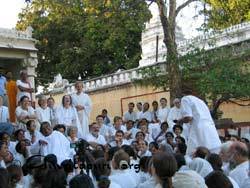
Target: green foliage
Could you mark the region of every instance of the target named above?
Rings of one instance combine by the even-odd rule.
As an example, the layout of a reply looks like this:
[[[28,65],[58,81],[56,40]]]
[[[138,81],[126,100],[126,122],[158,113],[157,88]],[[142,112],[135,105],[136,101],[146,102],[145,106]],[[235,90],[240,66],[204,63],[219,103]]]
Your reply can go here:
[[[86,78],[98,76],[105,74],[112,73],[120,67],[131,68],[138,66],[141,52],[140,43],[141,37],[141,33],[145,26],[145,23],[151,16],[146,4],[144,1],[135,2],[134,0],[42,0],[33,0],[31,4],[25,8],[19,16],[19,20],[17,24],[18,29],[23,30],[28,26],[32,26],[34,30],[33,36],[37,41],[39,63],[37,68],[38,74],[38,82],[48,82],[56,74],[60,72],[67,79],[76,79],[80,73],[82,78]]]
[[[217,29],[221,29],[247,21],[250,21],[250,1],[248,0],[207,0],[205,1],[209,6],[208,10],[205,11],[205,13],[208,17],[208,27],[210,28]]]

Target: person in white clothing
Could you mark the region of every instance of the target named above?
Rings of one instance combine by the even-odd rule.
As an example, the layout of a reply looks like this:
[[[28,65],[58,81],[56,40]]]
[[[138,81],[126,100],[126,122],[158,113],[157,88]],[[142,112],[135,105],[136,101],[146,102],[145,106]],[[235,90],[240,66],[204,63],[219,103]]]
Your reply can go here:
[[[100,134],[99,132],[100,128],[98,124],[94,123],[93,122],[90,126],[90,132],[86,137],[86,141],[89,142],[90,145],[94,148],[96,148],[98,144],[103,145],[107,144],[106,143],[106,142],[105,138],[101,135]]]
[[[47,100],[45,96],[40,96],[38,100],[38,105],[40,106],[36,108],[36,113],[37,119],[39,122],[40,123],[45,122],[49,122],[51,125],[51,113],[50,109],[47,105]]]
[[[78,118],[80,122],[80,127],[78,127],[78,130],[82,137],[86,137],[88,135],[89,131],[89,120],[92,107],[92,103],[90,98],[87,94],[83,92],[83,83],[79,81],[78,80],[75,84],[76,91],[77,91],[76,93],[72,95],[72,103],[75,108],[76,108],[78,116]]]
[[[139,117],[139,120],[146,119],[147,119],[148,122],[152,122],[152,115],[150,111],[149,110],[150,107],[149,102],[148,104],[147,102],[143,104],[143,110]]]
[[[236,166],[236,168],[231,171],[230,170],[229,176],[235,180],[238,183],[239,187],[242,187],[244,181],[248,178],[249,178],[248,174],[249,172],[249,167],[250,163],[248,158],[249,154],[248,147],[244,143],[236,141],[230,147],[229,151],[231,155],[231,162],[235,164]]]
[[[34,92],[34,90],[31,85],[31,84],[28,79],[28,75],[26,70],[22,70],[20,73],[20,80],[17,80],[16,83],[18,89],[17,98],[17,104],[23,96],[27,96],[29,100],[29,101],[33,101],[32,96],[32,92]]]
[[[50,111],[50,118],[51,118],[50,120],[52,128],[56,125],[56,110],[55,101],[53,97],[49,97],[47,100],[47,106],[49,107]]]
[[[194,158],[192,161],[192,162],[189,163],[188,166],[190,169],[195,171],[199,174],[204,178],[205,177],[211,172],[213,171],[213,169],[209,162],[207,160],[200,158],[196,157],[198,158]]]
[[[111,173],[110,180],[120,185],[121,187],[122,188],[136,188],[137,185],[136,180],[131,173],[129,167],[130,162],[130,158],[128,154],[122,150],[118,150],[114,155],[112,161],[112,165],[113,169]]]
[[[120,147],[124,145],[129,145],[129,142],[125,139],[124,138],[124,132],[121,130],[117,130],[115,134],[115,140],[109,143],[111,147]]]
[[[176,100],[175,98],[173,102],[174,106],[170,109],[167,119],[167,120],[170,130],[171,132],[173,127],[173,126],[177,123],[173,122],[182,118],[181,109],[180,110],[181,103],[180,99],[176,98]]]
[[[74,126],[68,128],[67,133],[68,137],[67,137],[71,143],[74,143],[78,141],[77,132],[77,127],[72,127]]]
[[[123,118],[124,122],[125,123],[130,120],[135,121],[136,121],[137,117],[137,114],[134,110],[134,106],[135,106],[133,102],[130,102],[128,105],[128,111],[124,114]]]
[[[183,118],[178,121],[178,124],[187,123],[191,124],[190,125],[190,130],[189,137],[187,145],[187,154],[190,155],[196,150],[194,149],[200,146],[203,146],[207,148],[212,152],[218,153],[221,145],[221,142],[214,123],[209,110],[206,104],[200,99],[192,95],[189,95],[192,93],[188,90],[183,92],[184,96],[181,100],[181,110]]]
[[[78,133],[80,137],[84,137],[82,136],[86,134],[82,131],[84,131],[81,126],[79,121],[76,108],[72,105],[72,99],[70,95],[64,95],[62,99],[62,105],[57,108],[56,110],[56,114],[57,124],[61,124],[65,125],[67,129],[71,126],[74,126],[78,128]]]
[[[3,105],[3,98],[4,97],[0,96],[0,123],[5,123],[9,122],[9,112],[8,107],[4,106]]]
[[[16,115],[18,128],[20,128],[26,130],[26,123],[30,120],[36,120],[37,118],[35,112],[35,111],[30,105],[29,98],[26,96],[22,96],[20,100],[20,106],[17,107],[15,113]]]
[[[158,117],[161,123],[163,122],[167,122],[168,115],[170,110],[168,106],[167,108],[167,99],[165,98],[161,98],[160,100],[161,108],[160,107],[159,111],[158,115],[159,114],[158,116],[160,117]]]
[[[61,162],[67,159],[71,159],[72,153],[73,153],[73,149],[70,148],[70,143],[68,139],[61,133],[58,131],[53,131],[48,122],[43,122],[41,125],[41,133],[43,134],[44,138],[43,140],[39,140],[39,144],[41,145],[41,154],[45,156],[49,154],[53,154],[56,155],[58,162],[58,164],[61,164]]]
[[[114,123],[112,127],[110,129],[111,134],[108,136],[110,136],[112,137],[108,139],[112,141],[114,140],[114,137],[116,133],[116,131],[121,130],[124,132],[126,131],[126,128],[123,124],[122,118],[118,116],[115,116],[114,119]]]
[[[131,143],[133,139],[134,139],[136,134],[139,130],[138,129],[134,127],[134,122],[132,120],[128,120],[126,123],[125,139],[130,143]]]
[[[138,143],[138,155],[140,158],[146,156],[152,156],[151,152],[148,150],[148,143],[144,140],[139,140]]]
[[[6,143],[2,141],[0,141],[0,168],[6,168],[5,162],[4,161],[4,157],[8,155],[8,147]]]
[[[143,106],[141,102],[139,102],[136,104],[137,110],[137,120],[139,120],[139,118],[141,115],[143,110]]]
[[[112,141],[108,139],[111,139],[112,135],[112,127],[109,125],[104,124],[104,119],[102,115],[98,115],[96,118],[96,123],[99,125],[100,129],[100,135],[104,136],[104,137],[106,141],[107,142]]]

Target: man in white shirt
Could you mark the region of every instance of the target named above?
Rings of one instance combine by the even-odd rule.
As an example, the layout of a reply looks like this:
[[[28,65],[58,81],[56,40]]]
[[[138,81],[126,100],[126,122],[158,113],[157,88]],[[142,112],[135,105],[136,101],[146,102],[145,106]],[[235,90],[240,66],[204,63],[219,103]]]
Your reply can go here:
[[[139,120],[139,118],[142,113],[142,111],[143,107],[141,102],[138,102],[136,105],[138,111],[137,112],[137,120]]]
[[[113,140],[116,133],[116,131],[121,130],[124,132],[126,131],[126,127],[122,124],[123,122],[122,123],[122,118],[118,116],[115,116],[114,119],[114,123],[112,128],[111,126],[111,134],[113,135],[111,135],[113,138]]]
[[[137,117],[137,113],[135,112],[134,111],[134,106],[135,106],[133,102],[130,102],[128,105],[128,111],[124,114],[123,119],[125,123],[130,120],[135,121],[136,121]]]
[[[128,141],[124,139],[124,132],[122,130],[118,130],[117,132],[116,130],[115,136],[115,140],[112,142],[110,144],[111,147],[120,147],[124,145],[129,145],[129,142]]]
[[[111,126],[104,124],[104,119],[102,115],[98,115],[96,118],[96,122],[98,126],[99,124],[100,130],[100,135],[105,136],[103,137],[107,140],[105,141],[108,141],[109,134],[111,134]]]
[[[55,101],[53,97],[49,97],[47,100],[47,106],[49,107],[50,111],[50,118],[51,118],[50,120],[52,128],[56,125],[56,110]]]
[[[138,150],[138,155],[140,158],[146,156],[152,156],[151,152],[148,150],[148,143],[144,140],[139,140],[138,143],[138,148],[139,152]]]
[[[6,168],[6,167],[4,160],[4,156],[5,158],[8,154],[8,147],[6,143],[2,141],[0,141],[0,168]]]
[[[203,146],[207,148],[212,152],[218,153],[221,145],[221,142],[218,135],[214,122],[212,118],[209,110],[206,104],[200,99],[192,95],[191,96],[191,91],[185,90],[187,91],[183,91],[183,92],[185,96],[181,99],[181,110],[183,118],[178,121],[178,123],[190,123],[190,126],[189,137],[187,145],[187,154],[190,155],[194,152],[197,147],[202,146]]]
[[[103,136],[99,133],[100,127],[97,123],[92,123],[90,126],[90,133],[87,135],[86,140],[93,148],[96,148],[98,144],[103,145],[107,144],[106,143],[106,141],[104,137],[105,136]]]
[[[138,131],[139,131],[138,129],[134,127],[134,122],[131,120],[130,120],[126,122],[126,125],[125,138],[130,144],[134,138],[135,140],[135,136]]]
[[[75,87],[77,91],[76,93],[72,95],[72,103],[75,108],[76,108],[78,114],[79,122],[80,120],[81,129],[78,131],[82,130],[83,137],[85,137],[89,132],[89,126],[88,128],[90,115],[92,108],[92,103],[90,98],[87,94],[83,92],[83,83],[79,81],[78,80],[75,84]]]
[[[240,142],[236,141],[230,147],[229,151],[231,154],[231,162],[232,162],[237,165],[235,169],[234,169],[229,173],[229,177],[233,178],[238,184],[240,188],[241,187],[242,187],[244,181],[248,178],[249,178],[248,174],[250,169],[249,170],[250,165],[249,160],[248,158],[249,154],[248,148],[245,143]]]
[[[70,148],[70,142],[63,134],[58,131],[53,131],[48,122],[43,122],[41,125],[41,133],[43,134],[44,138],[43,140],[39,140],[39,144],[41,145],[41,154],[45,156],[49,154],[53,154],[56,155],[58,162],[59,166],[61,163],[61,162],[67,159],[71,159],[72,156],[74,152],[73,149]]]
[[[161,98],[160,100],[161,108],[159,110],[159,114],[158,116],[160,117],[158,117],[161,123],[163,122],[167,122],[167,118],[170,110],[168,106],[167,108],[167,99],[165,98]]]
[[[3,98],[4,97],[0,96],[0,123],[5,123],[9,122],[9,112],[8,107],[4,106],[3,105]]]
[[[149,102],[148,104],[147,102],[143,104],[143,110],[141,114],[140,115],[139,120],[141,120],[145,118],[145,120],[146,118],[148,122],[152,122],[152,115],[150,111],[149,110],[150,107]]]
[[[22,96],[27,96],[31,102],[32,100],[33,102],[32,96],[32,92],[34,92],[34,90],[31,85],[31,84],[28,79],[28,75],[26,70],[22,70],[20,73],[20,80],[17,80],[16,83],[18,89],[17,98],[17,102],[19,102],[19,100],[20,100]]]
[[[176,100],[175,98],[173,102],[174,106],[170,109],[167,119],[167,122],[169,126],[170,131],[173,131],[172,128],[173,130],[173,126],[177,123],[174,123],[174,120],[178,120],[182,118],[181,109],[180,110],[181,103],[180,99],[176,98]]]

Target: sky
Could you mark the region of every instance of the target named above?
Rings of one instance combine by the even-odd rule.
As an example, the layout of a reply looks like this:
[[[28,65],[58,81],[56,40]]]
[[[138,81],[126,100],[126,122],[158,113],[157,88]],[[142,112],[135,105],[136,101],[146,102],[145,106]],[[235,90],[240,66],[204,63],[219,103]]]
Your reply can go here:
[[[199,3],[197,9],[194,7],[198,4],[192,3],[190,6],[185,8],[180,14],[177,18],[178,24],[182,29],[183,32],[185,36],[185,38],[191,38],[196,36],[200,33],[196,30],[203,22],[203,17],[201,16],[195,19],[193,18],[196,14],[197,16],[198,10],[202,7]],[[22,9],[26,6],[25,0],[0,0],[0,28],[14,28],[18,19],[18,13],[20,13]],[[178,0],[180,2],[185,0]]]

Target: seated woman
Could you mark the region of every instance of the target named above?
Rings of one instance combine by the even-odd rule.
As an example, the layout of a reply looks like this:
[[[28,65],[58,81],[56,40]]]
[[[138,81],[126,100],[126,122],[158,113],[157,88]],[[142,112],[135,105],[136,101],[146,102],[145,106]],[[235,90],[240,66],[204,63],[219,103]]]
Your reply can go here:
[[[29,99],[30,98],[26,96],[22,96],[20,100],[20,106],[17,107],[16,110],[17,125],[19,129],[23,129],[26,130],[26,123],[30,120],[36,120],[37,118],[35,112],[35,110],[31,107]]]
[[[45,122],[49,122],[51,124],[52,117],[50,108],[47,105],[47,100],[45,96],[41,96],[38,100],[38,105],[40,106],[36,108],[36,112],[37,118],[39,122],[40,123]]]
[[[29,158],[31,155],[30,151],[28,147],[29,145],[30,147],[30,143],[29,140],[25,139],[27,140],[22,140],[18,142],[15,148],[16,150],[15,157],[14,155],[15,160],[19,161],[22,167],[25,163],[27,158]]]
[[[67,133],[68,136],[67,137],[71,143],[74,143],[78,141],[77,134],[77,127],[69,127]]]

